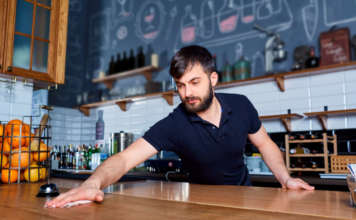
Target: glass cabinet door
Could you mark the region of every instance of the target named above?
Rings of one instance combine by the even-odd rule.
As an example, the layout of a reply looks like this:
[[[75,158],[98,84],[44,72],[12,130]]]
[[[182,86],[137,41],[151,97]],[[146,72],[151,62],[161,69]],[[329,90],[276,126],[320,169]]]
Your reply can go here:
[[[34,1],[22,0],[17,0],[16,8],[15,27],[13,49],[12,66],[36,72],[47,73],[48,65],[49,39],[50,20],[51,10],[51,2],[47,1],[33,0]]]

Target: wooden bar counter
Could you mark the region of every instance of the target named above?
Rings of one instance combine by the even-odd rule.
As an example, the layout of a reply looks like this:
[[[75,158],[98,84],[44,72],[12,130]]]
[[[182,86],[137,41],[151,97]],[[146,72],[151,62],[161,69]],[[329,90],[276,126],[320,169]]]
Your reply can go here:
[[[294,191],[290,190],[286,191],[279,188],[232,186],[223,186],[201,185],[177,182],[143,181],[116,184],[106,189],[105,200],[101,203],[93,203],[70,208],[43,208],[46,198],[37,198],[36,195],[41,184],[44,183],[0,185],[0,219],[24,219],[28,220],[53,219],[73,220],[78,219],[167,219],[171,220],[178,219],[251,219],[255,220],[260,219],[356,219],[356,210],[349,205],[349,193],[336,191]],[[80,185],[81,181],[58,179],[52,179],[51,183],[56,183],[62,193],[70,188]]]

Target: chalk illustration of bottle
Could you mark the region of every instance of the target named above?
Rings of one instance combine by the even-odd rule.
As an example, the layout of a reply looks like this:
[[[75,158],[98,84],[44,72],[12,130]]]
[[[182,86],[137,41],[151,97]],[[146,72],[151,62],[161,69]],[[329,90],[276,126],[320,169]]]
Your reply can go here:
[[[209,38],[213,36],[215,31],[215,17],[214,19],[215,13],[214,4],[213,0],[206,0],[202,3],[201,7],[200,16],[200,36],[203,38]]]
[[[309,41],[312,41],[313,37],[314,38],[318,24],[318,6],[316,1],[314,0],[310,0],[310,4],[303,8],[302,9],[302,14],[304,29],[308,38]]]
[[[234,31],[236,27],[238,19],[238,10],[235,4],[234,5],[234,0],[224,0],[224,4],[223,4],[222,8],[219,9],[218,14],[218,19],[219,29],[221,33],[228,33]]]
[[[181,39],[183,43],[189,43],[194,41],[196,37],[197,27],[197,20],[196,16],[192,13],[192,7],[191,5],[187,5],[185,8],[185,13],[181,21]]]
[[[250,23],[254,21],[255,19],[255,14],[256,4],[255,0],[242,0],[242,22],[245,23]]]

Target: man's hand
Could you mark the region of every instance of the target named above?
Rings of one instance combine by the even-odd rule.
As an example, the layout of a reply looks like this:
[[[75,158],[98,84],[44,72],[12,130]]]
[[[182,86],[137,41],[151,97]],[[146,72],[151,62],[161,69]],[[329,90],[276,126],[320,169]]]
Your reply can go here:
[[[309,185],[309,184],[302,180],[303,179],[289,177],[282,186],[285,189],[301,189],[310,190],[314,190],[314,187]]]
[[[45,207],[53,208],[60,207],[60,208],[64,207],[67,203],[82,200],[87,200],[100,202],[103,201],[104,197],[104,193],[100,190],[95,187],[83,185],[79,187],[72,189],[69,191],[65,193],[60,194],[59,196],[54,199],[50,201],[46,202]]]

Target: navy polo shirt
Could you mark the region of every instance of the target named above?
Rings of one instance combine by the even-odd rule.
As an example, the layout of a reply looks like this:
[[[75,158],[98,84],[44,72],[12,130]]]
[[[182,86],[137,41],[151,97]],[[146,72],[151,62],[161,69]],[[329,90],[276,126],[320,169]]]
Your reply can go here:
[[[243,160],[243,154],[248,134],[257,132],[261,126],[257,111],[249,100],[244,95],[216,93],[216,96],[222,108],[222,113],[219,128],[209,122],[202,119],[196,114],[187,112],[182,102],[172,113],[155,124],[142,137],[158,150],[173,151],[182,159],[184,169],[188,171],[190,182],[202,184],[237,185],[251,185],[248,175],[248,172]]]

